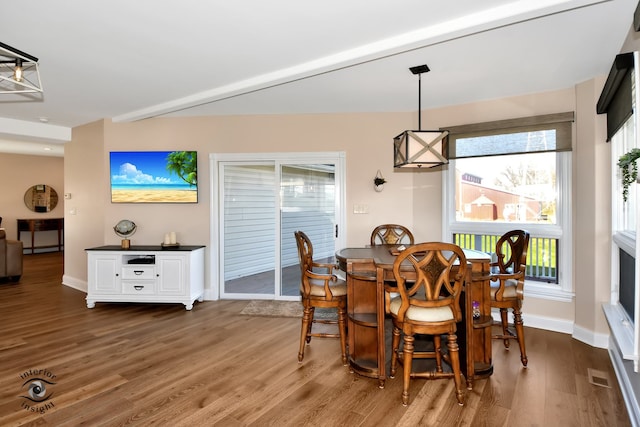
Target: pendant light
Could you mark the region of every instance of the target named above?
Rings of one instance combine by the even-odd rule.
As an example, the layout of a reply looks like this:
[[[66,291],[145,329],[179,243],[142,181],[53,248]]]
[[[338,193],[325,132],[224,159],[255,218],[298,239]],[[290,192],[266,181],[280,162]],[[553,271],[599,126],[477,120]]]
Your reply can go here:
[[[405,168],[409,167],[418,168],[431,168],[446,164],[448,163],[447,155],[448,135],[449,131],[431,130],[422,130],[421,125],[421,74],[431,71],[427,65],[422,65],[409,68],[414,75],[418,74],[418,130],[407,130],[398,135],[394,139],[394,168]]]
[[[0,94],[22,94],[41,93],[43,92],[38,65],[38,58],[22,51],[0,42]]]

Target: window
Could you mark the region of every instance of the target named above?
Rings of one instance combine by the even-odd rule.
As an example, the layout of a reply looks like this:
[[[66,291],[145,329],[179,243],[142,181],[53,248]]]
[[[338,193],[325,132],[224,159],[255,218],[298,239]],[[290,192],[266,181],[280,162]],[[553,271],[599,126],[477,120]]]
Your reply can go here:
[[[612,167],[613,175],[612,179],[614,183],[613,198],[612,203],[615,207],[616,215],[616,219],[613,225],[613,230],[614,234],[621,233],[628,233],[635,234],[636,226],[636,216],[637,186],[631,185],[628,190],[628,198],[625,204],[622,194],[622,185],[620,171],[616,163]],[[612,159],[614,163],[624,154],[637,147],[635,136],[634,120],[631,118],[625,122],[617,133],[613,135],[611,139],[612,149]]]
[[[636,222],[638,194],[636,185],[631,185],[628,190],[628,195],[626,203],[622,195],[622,184],[620,171],[615,163],[612,168],[613,175],[612,180],[613,184],[612,197],[613,214],[612,233],[613,247],[612,290],[612,300],[617,299],[620,307],[625,313],[619,313],[633,325],[635,321],[635,291],[637,286],[635,261],[638,256],[636,237]],[[638,146],[634,134],[635,127],[633,117],[624,123],[611,139],[612,149],[612,161],[616,163],[620,156]]]
[[[637,84],[640,74],[639,69],[634,65],[639,61],[638,51],[617,55],[597,104],[597,113],[607,115],[607,139],[611,144],[611,179],[612,185],[611,204],[612,208],[611,283],[610,301],[602,305],[615,344],[622,358],[633,361],[633,371],[640,372],[640,303],[640,276],[638,272],[638,261],[640,257],[640,246],[637,241],[639,226],[637,219],[640,212],[640,203],[637,185],[630,185],[626,203],[623,197],[623,189],[620,169],[617,164],[619,157],[634,148],[640,148],[638,140],[638,132],[640,125],[638,114],[634,114],[640,102]],[[612,352],[616,359],[618,353]]]
[[[512,120],[451,127],[450,160],[445,181],[445,234],[461,247],[494,253],[497,239],[507,231],[518,228],[527,229],[531,235],[527,257],[527,283],[525,293],[542,298],[569,301],[573,298],[571,274],[571,231],[569,194],[571,174],[571,143],[573,112]]]

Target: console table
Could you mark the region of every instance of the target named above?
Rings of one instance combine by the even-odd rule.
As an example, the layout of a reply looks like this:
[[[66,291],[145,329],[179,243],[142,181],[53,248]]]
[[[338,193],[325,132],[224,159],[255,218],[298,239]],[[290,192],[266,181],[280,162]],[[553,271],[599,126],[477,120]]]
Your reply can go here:
[[[20,240],[21,232],[25,231],[30,232],[31,242],[31,246],[25,249],[31,249],[31,254],[35,254],[35,249],[44,248],[50,248],[57,247],[59,252],[63,250],[63,240],[64,218],[43,218],[41,219],[17,219],[17,240]],[[34,239],[35,232],[40,231],[52,231],[57,230],[58,241],[57,245],[51,245],[35,246]]]
[[[102,246],[87,249],[88,259],[88,289],[86,300],[88,308],[94,308],[96,302],[135,302],[158,303],[183,303],[187,311],[191,310],[195,300],[202,302],[204,297],[204,246],[181,246],[166,248],[159,246],[132,246],[128,249],[123,249],[119,246]]]

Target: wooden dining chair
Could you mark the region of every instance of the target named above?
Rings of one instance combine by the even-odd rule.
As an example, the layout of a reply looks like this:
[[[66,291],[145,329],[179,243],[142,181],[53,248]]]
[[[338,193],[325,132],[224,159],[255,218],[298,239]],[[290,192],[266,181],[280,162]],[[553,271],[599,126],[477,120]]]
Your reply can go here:
[[[530,236],[529,232],[522,230],[512,230],[501,236],[496,245],[496,253],[497,260],[490,265],[497,271],[490,276],[491,284],[491,307],[500,309],[501,320],[499,324],[503,333],[492,335],[492,339],[503,339],[505,348],[509,349],[509,341],[513,339],[517,340],[520,348],[522,365],[526,367],[528,362],[526,354],[523,323],[521,312],[524,294],[524,285],[527,253]],[[508,316],[508,309],[512,309],[514,321],[515,333],[509,329]]]
[[[333,274],[336,265],[325,263],[318,263],[313,261],[313,246],[308,236],[302,231],[293,232],[297,243],[301,274],[300,291],[304,310],[302,320],[298,361],[302,363],[304,356],[305,344],[309,344],[312,337],[324,337],[339,338],[341,347],[343,365],[347,365],[346,340],[346,318],[347,286],[345,281]],[[327,308],[335,308],[337,312],[337,320],[325,319],[314,319],[314,313],[316,307]],[[313,323],[326,324],[337,324],[339,333],[319,332],[312,332]]]
[[[396,224],[383,224],[376,227],[372,232],[370,240],[370,245],[379,245],[388,244],[393,245],[410,244],[414,244],[414,237],[410,230],[404,226]]]
[[[383,224],[376,227],[372,232],[370,240],[371,246],[382,245],[414,245],[414,237],[410,230],[406,227],[398,224]],[[387,281],[385,284],[385,291],[384,295],[385,301],[385,310],[386,314],[389,314],[389,304],[391,299],[398,296],[395,282]]]
[[[451,243],[431,242],[414,245],[399,254],[393,265],[393,273],[400,296],[391,300],[389,309],[393,324],[391,364],[390,378],[395,377],[398,361],[403,365],[403,380],[402,403],[407,406],[409,399],[410,378],[436,379],[453,377],[456,391],[456,397],[460,405],[464,404],[463,384],[461,376],[459,350],[456,333],[456,323],[461,321],[460,295],[467,268],[467,263],[464,253],[460,247]],[[433,336],[433,351],[417,351],[414,346],[416,333]],[[413,359],[435,359],[435,367],[426,371],[413,372]],[[444,353],[441,347],[441,337],[446,334],[448,353]],[[442,365],[443,360],[451,366],[451,372],[444,372]],[[403,338],[403,349],[399,348],[401,333]],[[454,265],[459,267],[452,271]]]

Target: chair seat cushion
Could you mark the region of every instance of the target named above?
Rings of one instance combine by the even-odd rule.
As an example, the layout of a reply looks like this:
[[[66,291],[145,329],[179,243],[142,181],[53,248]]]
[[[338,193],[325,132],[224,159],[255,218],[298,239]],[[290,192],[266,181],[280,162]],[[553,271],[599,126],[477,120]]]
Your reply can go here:
[[[339,279],[335,282],[330,282],[330,288],[333,296],[347,296],[347,286],[345,281]],[[311,286],[310,293],[311,296],[326,296],[324,286],[324,281],[316,279],[308,279]]]
[[[512,279],[508,279],[505,283],[505,288],[502,296],[503,300],[507,299],[517,299],[517,295],[516,291],[517,287],[517,280]],[[495,300],[496,293],[499,289],[499,282],[492,282],[490,288],[490,295],[492,300]]]
[[[447,306],[443,307],[436,307],[430,308],[410,306],[406,313],[405,318],[409,320],[428,322],[439,322],[451,320],[454,321],[454,315],[450,307]],[[402,302],[400,297],[396,297],[391,300],[389,308],[390,313],[395,316],[398,314]]]

